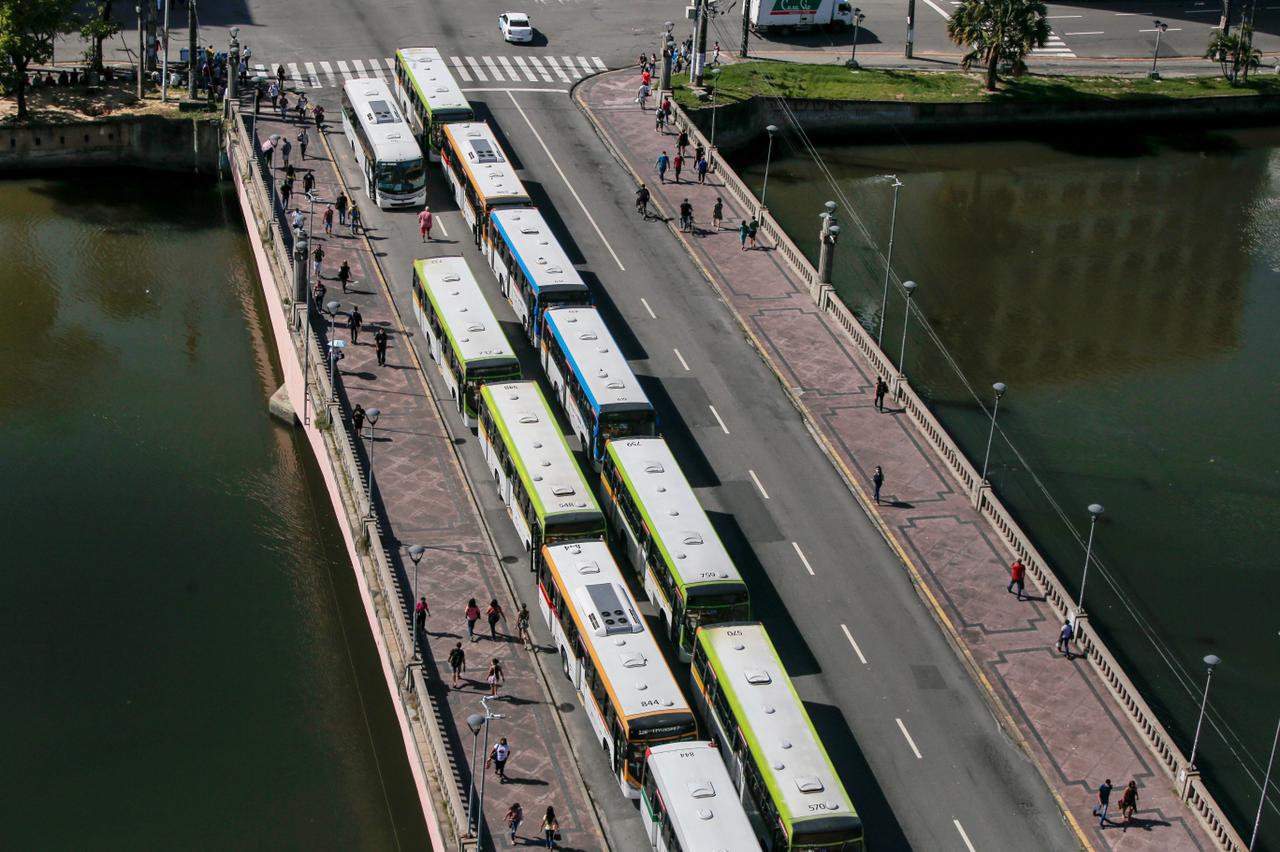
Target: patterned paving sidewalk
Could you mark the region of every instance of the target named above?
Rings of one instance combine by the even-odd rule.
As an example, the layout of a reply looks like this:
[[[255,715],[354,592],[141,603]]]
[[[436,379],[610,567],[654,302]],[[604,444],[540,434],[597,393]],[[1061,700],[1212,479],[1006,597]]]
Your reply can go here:
[[[736,230],[744,214],[710,177],[707,184],[658,182],[653,162],[663,149],[675,155],[675,136],[656,134],[650,112],[638,110],[634,102],[635,82],[628,71],[594,77],[577,87],[574,94],[628,168],[649,186],[656,204],[674,229],[681,200],[687,197],[694,206],[697,227],[692,235],[676,232],[760,346],[785,383],[799,389],[805,413],[850,469],[866,483],[877,464],[886,470],[885,505],[874,507],[897,544],[920,569],[967,649],[1009,711],[1040,770],[1090,844],[1119,851],[1215,849],[1215,844],[1174,793],[1169,779],[1113,703],[1087,661],[1065,659],[1054,651],[1059,622],[1030,585],[1032,600],[1020,602],[1007,592],[1009,555],[904,416],[873,409],[875,374],[836,324],[818,310],[810,296],[769,248],[742,251]],[[1119,790],[1132,778],[1139,784],[1140,806],[1132,824],[1101,826],[1091,814],[1097,786],[1108,776],[1116,785],[1111,811],[1117,818]],[[718,194],[725,198],[723,231],[709,231],[710,212]]]
[[[507,678],[491,708],[505,717],[490,724],[490,746],[506,735],[512,748],[504,785],[491,775],[485,788],[485,821],[501,846],[506,846],[504,815],[512,801],[520,801],[526,814],[520,837],[533,839],[547,805],[555,806],[565,842],[562,848],[593,850],[607,847],[578,777],[571,769],[573,757],[530,654],[514,637],[516,604],[502,576],[499,561],[486,534],[447,433],[378,274],[370,242],[380,239],[375,231],[357,237],[334,219],[333,235],[325,237],[321,218],[324,206],[334,200],[342,185],[330,152],[312,128],[307,160],[292,159],[298,171],[291,207],[310,212],[301,188],[304,173],[314,173],[319,201],[315,206],[314,241],[325,250],[320,277],[327,290],[324,300],[341,303],[334,337],[348,342],[339,365],[339,387],[347,417],[355,404],[382,412],[375,427],[366,426],[358,452],[367,472],[372,461],[375,491],[380,500],[383,538],[407,595],[414,585],[407,547],[418,544],[428,548],[418,570],[418,594],[426,596],[431,614],[422,638],[428,683],[465,786],[473,741],[466,717],[483,711],[480,698],[488,692],[485,676],[491,662],[498,658]],[[490,639],[483,616],[478,627],[479,642],[468,642],[464,610],[473,596],[483,610],[496,598],[509,616],[499,625],[497,642]],[[465,684],[459,689],[450,688],[447,653],[460,640],[466,652]],[[296,140],[300,127],[264,116],[258,118],[260,139],[276,132]],[[385,367],[377,364],[374,333],[381,326],[390,336]],[[364,322],[354,345],[346,316],[358,307]],[[350,264],[352,281],[345,295],[336,275],[343,260]],[[276,183],[283,179],[281,158],[276,156]],[[357,196],[363,210],[371,203],[364,194]],[[332,144],[345,144],[339,135]]]

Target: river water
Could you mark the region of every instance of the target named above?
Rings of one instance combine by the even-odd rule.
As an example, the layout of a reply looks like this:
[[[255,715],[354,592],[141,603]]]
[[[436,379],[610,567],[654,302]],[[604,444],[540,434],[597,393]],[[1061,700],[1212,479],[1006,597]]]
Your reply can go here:
[[[919,283],[914,298],[933,335],[913,312],[906,348],[906,373],[979,468],[987,440],[992,382],[1007,383],[989,477],[1073,592],[1079,591],[1091,502],[1107,507],[1097,530],[1085,601],[1092,618],[1184,748],[1189,752],[1209,653],[1220,655],[1197,762],[1247,840],[1280,707],[1280,562],[1280,130],[1259,130],[1153,137],[1106,131],[1106,142],[1080,143],[1083,132],[1042,140],[819,146],[829,179],[787,139],[775,149],[766,192],[771,210],[815,263],[821,200],[838,201],[843,232],[837,249],[836,288],[874,336],[880,332],[883,277],[893,198],[889,173],[902,178],[892,263],[896,274]],[[899,359],[905,300],[895,283],[884,320],[885,348]],[[1280,850],[1280,810],[1264,816],[1263,846]],[[743,172],[759,195],[765,163],[755,160]]]
[[[347,556],[317,469],[298,433],[268,418],[265,402],[278,383],[249,248],[232,192],[211,185],[146,174],[84,171],[73,175],[0,182],[0,459],[4,554],[0,578],[0,720],[5,788],[0,804],[3,845],[15,849],[430,848],[422,814]]]

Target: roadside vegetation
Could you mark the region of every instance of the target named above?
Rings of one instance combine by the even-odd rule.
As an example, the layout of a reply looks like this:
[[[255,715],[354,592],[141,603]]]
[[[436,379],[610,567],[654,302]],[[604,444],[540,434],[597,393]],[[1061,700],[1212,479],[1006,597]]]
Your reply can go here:
[[[926,102],[1039,101],[1140,100],[1226,96],[1280,95],[1280,78],[1275,75],[1256,75],[1232,82],[1220,76],[1154,79],[1139,78],[1061,76],[1026,74],[1001,80],[999,90],[991,91],[984,87],[984,74],[955,71],[910,71],[867,69],[852,72],[841,65],[808,65],[774,62],[749,62],[724,65],[716,86],[708,76],[708,84],[717,90],[715,97],[716,104],[734,103],[758,96],[775,96],[799,99]],[[695,108],[709,104],[689,87],[687,79],[676,81],[676,97],[683,107]]]

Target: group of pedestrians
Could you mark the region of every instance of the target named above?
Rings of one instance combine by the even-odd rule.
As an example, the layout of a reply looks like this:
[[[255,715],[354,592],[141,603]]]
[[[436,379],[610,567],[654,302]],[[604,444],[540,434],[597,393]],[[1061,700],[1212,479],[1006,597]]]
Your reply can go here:
[[[554,808],[555,807],[547,806],[541,825],[545,847],[552,850],[560,839],[560,826]],[[517,832],[524,819],[523,810],[519,803],[512,803],[505,817],[512,845],[517,841]]]
[[[1137,809],[1138,795],[1136,781],[1130,780],[1121,795],[1118,805],[1124,822],[1122,825],[1126,828],[1132,821]],[[1099,818],[1099,828],[1105,827],[1109,821],[1108,817],[1109,805],[1113,787],[1111,779],[1107,778],[1099,787],[1097,793],[1097,803],[1093,809],[1093,815]]]

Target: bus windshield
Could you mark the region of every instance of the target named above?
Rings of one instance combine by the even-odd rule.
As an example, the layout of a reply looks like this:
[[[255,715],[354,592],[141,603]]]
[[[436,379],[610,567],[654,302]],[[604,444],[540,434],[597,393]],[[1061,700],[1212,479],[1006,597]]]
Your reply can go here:
[[[739,595],[720,595],[705,597],[691,597],[688,604],[689,608],[686,613],[687,636],[692,637],[699,626],[727,622],[744,621],[750,618],[750,608],[748,594],[744,591]]]
[[[397,162],[379,162],[377,172],[377,187],[380,192],[399,194],[413,194],[425,187],[425,171],[422,158]]]
[[[583,535],[595,533],[603,529],[603,521],[600,517],[591,520],[571,522],[565,521],[549,520],[546,525],[545,538],[548,543],[569,538],[579,537]]]
[[[638,436],[652,436],[654,432],[653,410],[641,410],[639,411],[611,412],[604,413],[601,419],[600,429],[605,438],[612,438]]]

